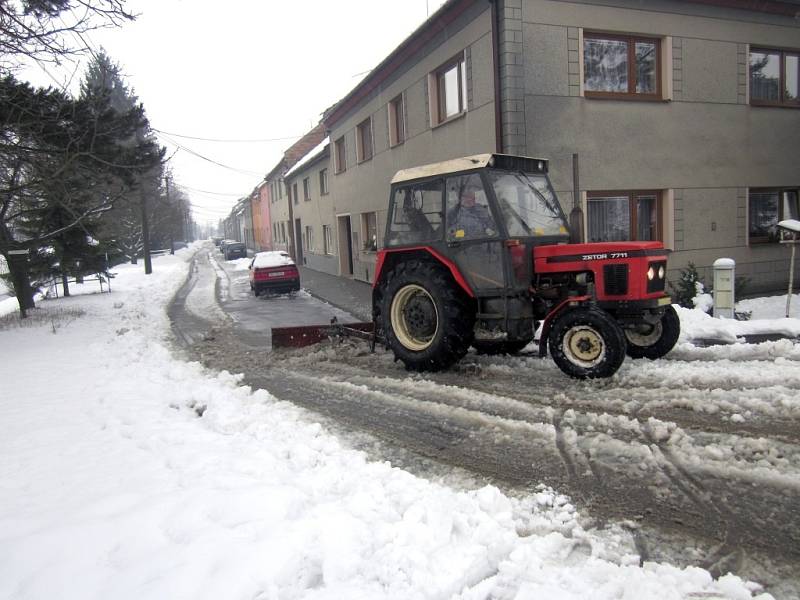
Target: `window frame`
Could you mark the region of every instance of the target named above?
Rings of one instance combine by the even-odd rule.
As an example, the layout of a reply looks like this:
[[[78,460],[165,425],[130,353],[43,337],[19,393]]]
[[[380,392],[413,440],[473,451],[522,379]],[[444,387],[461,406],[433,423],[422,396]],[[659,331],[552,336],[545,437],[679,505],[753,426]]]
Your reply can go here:
[[[319,171],[319,175],[320,195],[323,196],[329,194],[328,185],[328,168],[324,168]]]
[[[663,210],[664,202],[664,191],[655,189],[638,189],[634,190],[616,190],[590,191],[586,193],[586,230],[587,234],[586,238],[588,242],[589,222],[589,203],[593,200],[597,200],[605,198],[628,196],[629,206],[629,233],[627,241],[664,241],[664,231],[665,231]],[[639,197],[649,195],[655,196],[656,202],[655,210],[657,215],[655,238],[654,240],[637,240],[638,224],[636,202]]]
[[[347,170],[346,151],[345,136],[343,135],[334,141],[334,174],[338,175],[345,172]]]
[[[389,133],[389,146],[392,148],[403,144],[406,138],[405,109],[404,95],[402,93],[390,100],[387,106],[388,111]]]
[[[310,177],[306,177],[303,179],[304,201],[310,201],[311,199]]]
[[[784,198],[784,194],[788,192],[794,192],[797,204],[796,208],[800,213],[800,186],[786,186],[784,187],[769,187],[749,188],[747,200],[747,233],[748,245],[755,245],[779,243],[780,239],[779,234],[772,238],[768,235],[762,236],[751,236],[750,231],[750,217],[751,199],[750,197],[752,193],[759,193],[761,194],[774,192],[778,194],[778,222],[792,217],[787,217],[785,213]]]
[[[374,147],[372,129],[372,119],[370,115],[356,126],[356,143],[357,165],[369,161],[374,157]],[[368,148],[369,153],[365,152]]]
[[[379,236],[377,213],[376,211],[369,211],[361,214],[361,233],[363,242],[363,252],[376,252],[379,245],[378,234]],[[374,246],[372,245],[369,227],[369,217],[373,215],[375,224],[374,230],[375,242]]]
[[[298,185],[296,181],[292,184],[291,190],[291,194],[293,197],[292,199],[294,204],[297,205],[299,202]]]
[[[333,246],[332,225],[323,225],[323,235],[324,253],[327,257],[333,255]]]
[[[800,89],[798,91],[798,97],[794,100],[785,100],[786,86],[786,55],[792,56],[798,58],[798,71],[797,75],[798,85],[800,87],[800,50],[794,50],[775,48],[769,48],[757,46],[751,46],[748,51],[748,64],[747,62],[748,75],[747,84],[748,82],[749,100],[750,104],[754,106],[764,106],[779,107],[800,108]],[[780,100],[774,101],[759,99],[754,99],[752,93],[752,74],[750,57],[753,52],[758,52],[768,54],[779,54],[780,63],[779,74]]]
[[[466,114],[468,110],[468,98],[466,64],[466,51],[462,51],[431,72],[428,77],[430,118],[431,124],[434,128],[457,119]],[[459,111],[449,116],[445,116],[446,102],[447,96],[443,91],[441,83],[444,75],[454,68],[456,69],[457,77],[458,101]]]
[[[665,100],[663,80],[664,37],[630,34],[593,32],[583,32],[581,59],[581,71],[583,75],[582,87],[584,97],[589,98],[633,100],[646,101],[661,101]],[[590,90],[586,88],[585,45],[587,40],[600,40],[623,41],[628,44],[627,62],[628,60],[628,92],[611,92]],[[637,79],[636,72],[635,48],[637,42],[653,42],[656,46],[656,55],[655,59],[656,69],[655,77],[656,91],[652,94],[636,92]]]

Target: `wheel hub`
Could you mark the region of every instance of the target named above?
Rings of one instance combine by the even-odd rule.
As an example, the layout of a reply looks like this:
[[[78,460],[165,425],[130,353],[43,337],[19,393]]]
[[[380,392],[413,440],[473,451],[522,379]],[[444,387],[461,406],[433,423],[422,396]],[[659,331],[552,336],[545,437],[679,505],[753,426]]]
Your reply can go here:
[[[653,345],[661,338],[663,331],[663,327],[660,320],[654,325],[642,325],[632,329],[625,329],[625,334],[628,342],[634,345],[645,347]]]
[[[601,335],[594,329],[587,326],[581,326],[571,329],[564,338],[564,346],[565,354],[570,357],[575,362],[587,366],[591,366],[598,363],[602,359],[605,354],[605,347]]]
[[[401,344],[412,351],[423,351],[431,345],[438,331],[439,323],[438,313],[433,298],[422,286],[415,284],[410,284],[398,290],[392,301],[390,318],[394,333]]]

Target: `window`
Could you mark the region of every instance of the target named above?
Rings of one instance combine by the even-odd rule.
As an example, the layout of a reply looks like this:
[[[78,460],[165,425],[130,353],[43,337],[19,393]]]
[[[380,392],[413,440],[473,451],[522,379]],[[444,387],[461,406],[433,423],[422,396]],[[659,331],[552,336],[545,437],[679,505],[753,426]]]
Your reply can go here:
[[[462,53],[429,75],[430,104],[431,120],[433,127],[458,116],[466,111],[466,68],[463,53]]]
[[[281,224],[281,243],[286,243],[286,233],[285,224],[283,221]]]
[[[652,241],[661,240],[661,194],[657,191],[635,191],[631,192],[596,192],[588,194],[588,242],[625,241]]]
[[[303,179],[304,201],[308,201],[311,199],[310,190],[310,178],[307,177]]]
[[[328,172],[327,168],[323,169],[319,172],[320,195],[324,195],[328,194]]]
[[[364,241],[364,245],[363,249],[366,251],[377,251],[377,218],[375,212],[362,213],[362,232]]]
[[[327,255],[333,255],[333,250],[332,229],[330,225],[323,225],[323,230],[324,252]]]
[[[800,106],[800,53],[796,51],[790,52],[780,50],[752,49],[749,56],[750,78],[750,99],[752,104],[762,105],[789,106]]]
[[[357,146],[357,160],[359,163],[367,161],[371,159],[373,155],[372,133],[371,118],[367,118],[358,125],[356,138]]]
[[[397,188],[393,196],[390,208],[390,219],[388,235],[386,242],[386,246],[394,246],[421,243],[441,240],[443,231],[443,186],[441,180],[434,180]]]
[[[335,172],[337,174],[344,172],[346,168],[345,140],[343,135],[334,142],[334,150]]]
[[[800,219],[799,192],[798,188],[790,189],[781,189],[754,189],[749,191],[748,227],[749,239],[750,243],[758,243],[775,242],[779,240],[779,233],[777,229],[777,223],[782,220],[789,219]]]
[[[303,241],[304,243],[304,250],[308,252],[314,252],[314,247],[313,228],[310,226],[305,226],[305,232]]]
[[[403,96],[401,94],[389,102],[388,106],[389,128],[389,140],[390,148],[404,143],[405,137],[405,126]]]
[[[658,99],[662,98],[660,73],[661,65],[661,39],[649,38],[586,33],[584,37],[584,88],[586,97],[632,97]]]
[[[292,191],[291,191],[293,202],[294,204],[298,204],[298,185],[299,184],[295,183],[292,186]]]
[[[283,198],[284,188],[285,184],[284,184],[283,180],[279,180],[277,185],[278,185],[279,198],[281,199]]]

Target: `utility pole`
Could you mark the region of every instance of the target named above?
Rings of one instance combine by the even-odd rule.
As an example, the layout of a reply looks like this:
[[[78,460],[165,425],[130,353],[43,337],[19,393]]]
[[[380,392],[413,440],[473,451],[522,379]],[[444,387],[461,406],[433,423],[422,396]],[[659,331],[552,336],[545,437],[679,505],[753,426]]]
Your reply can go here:
[[[166,199],[168,210],[171,210],[170,198],[169,179],[169,173],[167,172],[164,177],[165,183],[165,191]],[[174,239],[174,224],[170,224],[170,254],[174,255],[175,248]]]
[[[143,251],[144,258],[145,274],[152,274],[152,264],[150,252],[150,248],[149,229],[147,213],[147,201],[146,192],[143,185],[140,192],[141,200],[141,211]]]

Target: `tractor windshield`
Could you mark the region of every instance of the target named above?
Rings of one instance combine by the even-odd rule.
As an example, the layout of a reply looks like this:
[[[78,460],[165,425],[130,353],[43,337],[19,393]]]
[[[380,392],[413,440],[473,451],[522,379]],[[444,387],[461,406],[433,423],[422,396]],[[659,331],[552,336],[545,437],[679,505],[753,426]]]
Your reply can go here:
[[[517,172],[490,170],[488,175],[495,192],[502,215],[510,237],[518,237],[564,235],[568,233],[566,221],[546,176]]]

